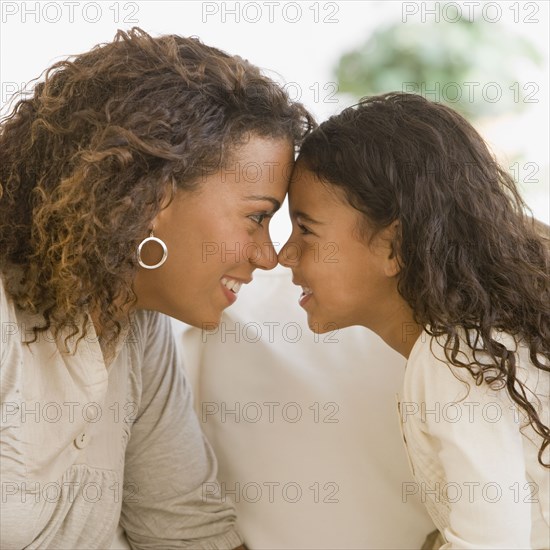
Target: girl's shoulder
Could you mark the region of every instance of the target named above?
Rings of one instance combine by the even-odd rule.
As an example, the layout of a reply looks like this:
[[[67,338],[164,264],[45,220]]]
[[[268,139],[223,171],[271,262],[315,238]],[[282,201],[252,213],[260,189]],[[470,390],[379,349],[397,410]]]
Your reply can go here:
[[[493,379],[499,372],[491,355],[485,350],[482,339],[473,332],[460,328],[458,332],[458,345],[447,344],[447,335],[435,336],[423,331],[414,345],[408,359],[405,374],[404,389],[406,393],[422,398],[447,398],[454,401],[460,401],[474,393],[477,397],[498,398],[504,390],[504,383]],[[516,377],[537,395],[548,396],[550,375],[533,364],[527,343],[507,332],[495,330],[492,335],[494,340],[505,347],[508,353],[513,354],[516,370]],[[545,364],[549,364],[548,359],[538,355],[539,360]]]

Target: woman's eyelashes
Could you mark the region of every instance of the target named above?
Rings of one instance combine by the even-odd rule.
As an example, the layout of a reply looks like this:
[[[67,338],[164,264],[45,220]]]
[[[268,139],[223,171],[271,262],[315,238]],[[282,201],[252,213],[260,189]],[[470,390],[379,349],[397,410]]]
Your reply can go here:
[[[270,219],[273,215],[274,214],[263,212],[265,213],[252,214],[254,215],[247,216],[258,225],[262,227],[263,227],[263,221],[266,219]]]

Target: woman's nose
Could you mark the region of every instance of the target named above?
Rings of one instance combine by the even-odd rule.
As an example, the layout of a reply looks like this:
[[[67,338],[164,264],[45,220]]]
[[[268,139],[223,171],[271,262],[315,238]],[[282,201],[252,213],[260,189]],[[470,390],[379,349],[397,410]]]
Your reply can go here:
[[[249,261],[258,268],[266,270],[270,270],[277,266],[277,254],[273,246],[273,244],[270,239],[261,246],[254,246],[254,253],[249,254]],[[253,250],[251,246],[249,250]]]

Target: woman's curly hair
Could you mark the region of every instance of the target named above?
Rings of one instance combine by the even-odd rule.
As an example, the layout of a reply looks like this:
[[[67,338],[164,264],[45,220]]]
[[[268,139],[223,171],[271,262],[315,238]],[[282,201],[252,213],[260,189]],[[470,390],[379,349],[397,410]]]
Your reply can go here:
[[[529,391],[519,380],[514,353],[499,342],[497,331],[506,331],[528,345],[530,359],[545,377],[550,371],[550,264],[548,227],[525,214],[527,208],[509,174],[501,168],[478,133],[465,119],[448,107],[430,102],[418,95],[394,92],[367,98],[324,122],[305,139],[297,161],[316,173],[319,179],[341,189],[350,205],[364,215],[360,234],[373,236],[398,219],[400,229],[392,246],[402,268],[398,276],[398,291],[412,309],[415,321],[433,336],[444,336],[446,359],[453,365],[468,369],[478,385],[485,381],[495,387],[506,387],[512,400],[525,412],[532,427],[543,438],[538,460],[543,464],[543,453],[550,443],[550,429],[542,421],[527,395]],[[460,329],[465,329],[473,338],[474,364],[458,360]],[[489,358],[485,363],[478,353]]]
[[[192,189],[200,184],[200,177],[217,171],[230,157],[232,150],[249,135],[289,139],[297,148],[315,122],[301,104],[291,102],[283,89],[247,61],[203,44],[197,39],[170,35],[153,38],[137,27],[128,32],[118,31],[113,41],[50,67],[29,96],[18,99],[10,114],[0,120],[0,271],[17,306],[32,313],[42,313],[47,324],[33,328],[35,342],[39,333],[53,327],[55,337],[64,326],[73,328],[72,337],[78,332],[77,321],[85,306],[92,304],[98,309],[103,327],[114,329],[113,342],[122,328],[116,319],[115,299],[122,299],[123,305],[137,301],[130,285],[138,267],[135,251],[165,199],[179,189]],[[16,272],[24,273],[23,279],[12,284]]]

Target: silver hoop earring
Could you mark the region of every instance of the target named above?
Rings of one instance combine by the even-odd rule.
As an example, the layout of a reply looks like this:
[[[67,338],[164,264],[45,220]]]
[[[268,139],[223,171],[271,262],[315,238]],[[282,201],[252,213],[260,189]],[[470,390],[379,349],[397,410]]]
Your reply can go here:
[[[150,236],[144,239],[139,245],[137,251],[137,259],[140,266],[146,269],[156,269],[163,265],[167,259],[168,253],[167,247],[165,243],[160,239],[153,236],[153,228],[150,232]],[[157,242],[162,247],[163,251],[163,255],[161,259],[158,263],[153,265],[149,265],[145,264],[141,258],[141,251],[144,245],[149,242]]]

